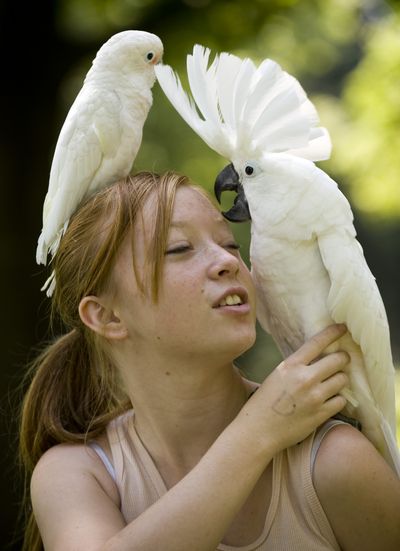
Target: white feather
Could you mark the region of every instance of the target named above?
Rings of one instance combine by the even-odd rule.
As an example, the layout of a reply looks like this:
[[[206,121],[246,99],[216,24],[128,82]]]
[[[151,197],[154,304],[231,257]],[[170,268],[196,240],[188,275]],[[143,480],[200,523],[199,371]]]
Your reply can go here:
[[[211,66],[207,69],[210,51],[196,44],[187,59],[189,83],[194,102],[190,100],[184,91],[178,77],[169,66],[160,66],[156,68],[157,78],[165,94],[181,116],[210,147],[222,155],[231,159],[239,149],[246,156],[259,155],[261,151],[280,151],[295,150],[297,155],[312,159],[315,154],[318,159],[329,157],[330,151],[330,141],[326,131],[318,127],[318,118],[316,110],[297,81],[281,69],[279,65],[271,60],[264,60],[257,69],[250,59],[242,59],[227,53],[216,56]],[[313,130],[319,129],[317,143],[317,137]],[[203,117],[196,111],[196,104]]]
[[[194,100],[205,120],[209,121],[218,128],[220,126],[221,120],[217,104],[217,97],[215,71],[216,66],[215,62],[207,71],[210,50],[196,44],[192,55],[187,56],[187,71],[190,86]]]
[[[218,125],[205,120],[199,115],[194,102],[185,92],[178,77],[172,69],[172,68],[166,65],[157,65],[155,69],[156,76],[159,83],[165,94],[177,111],[185,121],[209,146],[223,156],[227,156],[232,149],[229,138],[223,127],[222,122]]]
[[[243,176],[242,182],[252,217],[252,232],[250,254],[253,275],[257,290],[258,304],[257,316],[261,324],[272,336],[285,356],[293,352],[309,337],[333,322],[345,323],[350,332],[335,346],[350,353],[351,361],[349,372],[351,392],[350,398],[356,401],[346,407],[345,413],[360,420],[365,434],[400,476],[400,456],[396,443],[394,372],[390,344],[389,328],[384,305],[374,278],[365,260],[362,249],[357,240],[350,206],[334,181],[310,162],[287,155],[267,154],[260,161],[258,175],[254,178]],[[242,170],[237,163],[236,170]]]
[[[226,53],[221,53],[219,57],[219,61],[216,68],[216,79],[218,94],[218,104],[224,122],[229,132],[235,127],[235,117],[233,97],[233,91],[235,86],[235,82],[240,71],[242,60],[236,56]]]
[[[143,125],[152,102],[151,89],[155,79],[153,63],[161,58],[163,51],[161,40],[153,34],[140,31],[124,31],[113,36],[101,47],[67,116],[57,142],[50,172],[49,185],[43,208],[43,227],[38,243],[36,258],[38,263],[46,264],[48,255],[54,257],[71,216],[82,201],[92,193],[129,174],[141,142]],[[53,285],[48,291],[50,295],[54,285],[54,277],[50,276],[47,285]],[[146,56],[150,52],[154,55],[151,61]]]

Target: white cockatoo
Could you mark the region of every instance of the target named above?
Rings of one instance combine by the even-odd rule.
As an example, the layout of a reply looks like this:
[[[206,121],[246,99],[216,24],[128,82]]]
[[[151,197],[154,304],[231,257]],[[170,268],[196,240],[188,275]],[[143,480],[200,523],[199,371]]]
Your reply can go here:
[[[233,208],[223,214],[231,221],[251,220],[250,260],[252,273],[257,291],[257,317],[262,327],[270,333],[285,357],[300,347],[306,339],[334,322],[347,324],[348,332],[331,350],[338,349],[346,350],[351,357],[349,370],[350,388],[342,392],[348,401],[343,414],[359,421],[365,434],[400,476],[400,456],[396,441],[394,374],[387,317],[379,291],[357,240],[350,205],[333,180],[312,162],[329,158],[331,147],[328,131],[318,126],[317,112],[297,80],[285,72],[272,60],[264,60],[258,67],[251,61],[222,52],[209,67],[209,50],[197,45],[187,59],[188,78],[193,100],[186,95],[177,76],[169,66],[159,65],[156,69],[157,79],[168,98],[183,118],[208,145],[231,162],[217,177],[215,188],[217,199],[224,189],[238,192]]]
[[[60,133],[56,146],[50,173],[49,185],[43,208],[43,227],[38,242],[36,258],[38,264],[46,264],[48,255],[55,256],[61,238],[67,227],[71,216],[83,199],[129,174],[141,143],[143,126],[152,103],[151,89],[155,80],[154,66],[161,60],[163,53],[162,41],[155,35],[144,31],[129,30],[115,34],[101,46],[85,78],[83,85],[69,111]],[[48,295],[52,294],[55,283],[53,273],[43,288],[48,287]]]

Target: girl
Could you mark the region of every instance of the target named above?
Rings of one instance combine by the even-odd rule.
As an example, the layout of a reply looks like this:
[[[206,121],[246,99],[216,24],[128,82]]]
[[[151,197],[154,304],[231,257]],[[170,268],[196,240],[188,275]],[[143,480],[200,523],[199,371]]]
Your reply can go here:
[[[346,374],[347,354],[340,352],[321,357],[323,350],[346,332],[343,326],[331,326],[281,363],[260,387],[242,377],[232,362],[255,341],[255,295],[250,273],[241,259],[228,225],[207,195],[181,175],[142,173],[117,183],[89,199],[75,214],[61,242],[54,264],[56,287],[53,303],[70,332],[54,342],[37,361],[34,377],[24,403],[21,432],[21,451],[31,482],[32,515],[26,533],[25,549],[53,551],[134,551],[297,550],[295,551],[400,549],[400,486],[394,474],[368,441],[353,427],[331,419],[346,404],[338,392],[349,383]]]

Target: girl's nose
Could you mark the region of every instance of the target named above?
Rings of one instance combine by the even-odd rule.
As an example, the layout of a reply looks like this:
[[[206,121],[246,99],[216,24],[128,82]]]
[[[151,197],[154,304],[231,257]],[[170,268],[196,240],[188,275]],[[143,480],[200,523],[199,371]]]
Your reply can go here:
[[[239,269],[239,259],[234,255],[225,249],[225,248],[217,246],[213,253],[213,257],[210,262],[208,270],[209,276],[213,279],[217,279],[223,276],[228,275],[236,275]]]

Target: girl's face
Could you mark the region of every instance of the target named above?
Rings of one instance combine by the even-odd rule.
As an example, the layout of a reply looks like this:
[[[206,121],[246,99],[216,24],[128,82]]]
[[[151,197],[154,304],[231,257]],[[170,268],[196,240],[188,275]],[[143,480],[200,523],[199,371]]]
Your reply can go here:
[[[150,287],[144,279],[146,273],[146,257],[154,216],[154,206],[150,200],[145,206],[143,213],[143,222],[138,222],[134,230],[135,260],[138,275],[146,284],[147,294],[140,293],[133,270],[130,242],[126,240],[116,264],[113,278],[116,284],[115,313],[125,326],[137,350],[142,346],[169,355],[192,358],[196,355],[210,356],[231,361],[251,346],[255,339],[255,292],[249,271],[241,258],[227,222],[206,197],[193,188],[181,186],[177,190],[165,255],[158,302],[153,302],[150,295]]]

